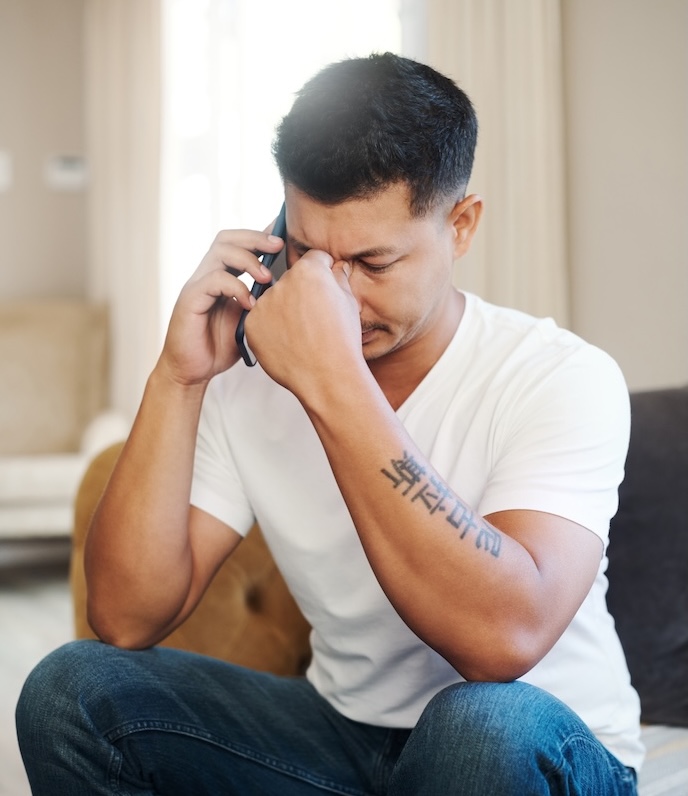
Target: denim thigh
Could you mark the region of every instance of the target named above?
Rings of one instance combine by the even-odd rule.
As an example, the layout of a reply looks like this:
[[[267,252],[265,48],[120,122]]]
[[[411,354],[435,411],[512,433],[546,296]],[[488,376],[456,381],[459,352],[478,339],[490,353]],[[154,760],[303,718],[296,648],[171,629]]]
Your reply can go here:
[[[348,794],[352,796],[386,793],[388,779],[409,732],[369,726],[343,718],[313,688],[305,678],[288,678],[257,672],[203,656],[166,648],[130,652],[94,641],[78,641],[64,646],[45,658],[28,677],[17,707],[17,727],[20,747],[34,795],[167,794],[196,796],[226,794]]]
[[[551,694],[525,683],[473,683],[457,684],[441,691],[427,706],[398,760],[389,789],[390,796],[483,796],[495,794],[504,796],[636,796],[636,775],[605,748],[576,714]]]

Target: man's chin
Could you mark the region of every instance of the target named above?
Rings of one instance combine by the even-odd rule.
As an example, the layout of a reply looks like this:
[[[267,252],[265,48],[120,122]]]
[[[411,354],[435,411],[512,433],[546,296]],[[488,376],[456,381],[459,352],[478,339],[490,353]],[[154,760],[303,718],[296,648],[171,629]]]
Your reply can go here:
[[[376,328],[369,332],[364,332],[362,336],[362,351],[364,358],[367,362],[372,362],[391,354],[397,347],[386,330]]]

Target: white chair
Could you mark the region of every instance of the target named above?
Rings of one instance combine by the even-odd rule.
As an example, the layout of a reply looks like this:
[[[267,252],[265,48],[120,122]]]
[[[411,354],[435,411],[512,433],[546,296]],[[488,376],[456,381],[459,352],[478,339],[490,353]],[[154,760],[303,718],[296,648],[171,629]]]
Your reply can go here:
[[[73,504],[78,486],[88,463],[96,453],[128,434],[128,425],[124,417],[107,409],[108,369],[107,344],[107,310],[83,300],[45,300],[4,302],[0,304],[0,539],[24,539],[34,537],[69,537],[73,524]]]

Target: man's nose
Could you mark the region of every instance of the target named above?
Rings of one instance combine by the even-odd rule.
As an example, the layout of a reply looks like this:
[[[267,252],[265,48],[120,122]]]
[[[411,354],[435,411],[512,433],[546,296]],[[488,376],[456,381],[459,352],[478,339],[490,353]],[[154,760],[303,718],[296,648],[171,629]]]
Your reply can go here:
[[[351,277],[353,272],[352,268],[348,261],[342,260],[338,260],[333,263],[332,269],[333,271],[336,269],[342,271],[350,283]]]
[[[360,314],[361,313],[363,304],[363,296],[362,287],[360,281],[357,277],[356,269],[346,260],[338,260],[333,263],[332,270],[338,270],[345,276],[350,290],[357,302]]]

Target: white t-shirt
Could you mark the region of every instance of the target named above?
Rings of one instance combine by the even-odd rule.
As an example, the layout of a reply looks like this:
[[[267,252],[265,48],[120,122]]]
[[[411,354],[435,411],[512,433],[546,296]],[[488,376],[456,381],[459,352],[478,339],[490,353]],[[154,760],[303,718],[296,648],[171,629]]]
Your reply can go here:
[[[307,675],[316,688],[336,709],[353,720],[381,726],[413,727],[433,694],[462,679],[444,659],[423,643],[400,619],[380,587],[367,560],[316,433],[297,399],[260,370],[239,364],[212,380],[203,405],[191,502],[244,535],[257,520],[294,597],[312,626],[313,659]],[[413,440],[455,492],[482,515],[504,510],[530,509],[559,515],[588,528],[607,543],[609,523],[617,508],[617,489],[622,477],[629,432],[628,392],[618,367],[609,356],[553,323],[489,304],[466,293],[466,309],[457,332],[437,364],[396,413]],[[639,740],[639,704],[606,603],[605,555],[590,594],[551,651],[522,680],[541,686],[565,702],[587,723],[601,742],[625,764],[638,768],[644,755]]]

